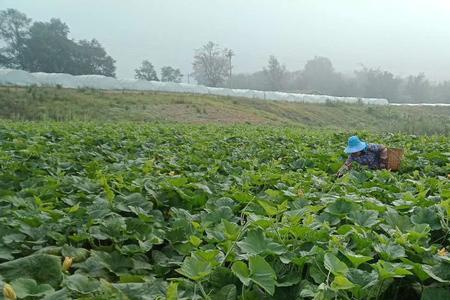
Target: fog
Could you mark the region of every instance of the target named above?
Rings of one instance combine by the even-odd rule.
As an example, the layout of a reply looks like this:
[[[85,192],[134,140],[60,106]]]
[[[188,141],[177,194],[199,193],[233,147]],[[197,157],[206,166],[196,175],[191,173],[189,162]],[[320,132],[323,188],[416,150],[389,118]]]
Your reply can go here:
[[[350,73],[362,64],[371,68],[381,68],[401,76],[423,72],[432,80],[450,79],[450,2],[442,0],[423,1],[401,0],[392,1],[384,0],[371,1],[353,0],[310,0],[306,1],[282,0],[197,0],[193,1],[179,0],[95,0],[0,0],[0,9],[13,8],[20,10],[34,20],[47,21],[55,16],[69,25],[71,32],[70,36],[75,39],[98,39],[116,61],[118,78],[130,78],[134,76],[134,69],[146,58],[158,68],[169,65],[179,68],[185,74],[191,71],[194,51],[210,40],[235,51],[233,62],[235,72],[254,72],[262,69],[272,53],[290,70],[301,69],[306,61],[317,55],[330,58],[336,70],[345,73]]]

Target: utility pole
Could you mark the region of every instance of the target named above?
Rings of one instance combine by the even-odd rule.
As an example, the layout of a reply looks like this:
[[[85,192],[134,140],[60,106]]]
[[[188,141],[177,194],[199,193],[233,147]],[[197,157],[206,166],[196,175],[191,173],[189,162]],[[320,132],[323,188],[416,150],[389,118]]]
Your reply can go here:
[[[229,88],[232,88],[231,78],[232,76],[232,58],[235,54],[234,53],[231,49],[228,49],[224,52],[226,52],[225,56],[229,59]]]

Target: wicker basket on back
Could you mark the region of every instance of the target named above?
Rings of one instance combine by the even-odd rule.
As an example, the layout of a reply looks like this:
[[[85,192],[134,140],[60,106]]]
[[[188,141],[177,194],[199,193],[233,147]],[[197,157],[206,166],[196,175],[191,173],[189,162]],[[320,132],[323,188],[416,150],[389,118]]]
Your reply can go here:
[[[398,171],[400,168],[400,164],[404,154],[404,150],[399,148],[388,148],[387,168],[389,170],[394,171]]]

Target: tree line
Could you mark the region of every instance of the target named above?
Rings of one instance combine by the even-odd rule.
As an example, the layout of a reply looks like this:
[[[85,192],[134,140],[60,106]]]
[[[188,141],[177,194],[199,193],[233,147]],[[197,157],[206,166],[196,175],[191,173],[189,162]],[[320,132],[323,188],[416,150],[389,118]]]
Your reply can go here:
[[[213,87],[224,87],[304,93],[373,98],[384,98],[396,102],[450,102],[450,81],[432,82],[422,73],[403,77],[397,76],[389,71],[362,66],[350,75],[337,72],[329,58],[318,56],[311,59],[300,69],[291,71],[274,56],[270,56],[266,65],[256,72],[233,74],[232,59],[235,55],[233,51],[210,41],[195,51],[192,64],[193,72],[188,74],[188,82],[191,75],[200,84]],[[13,9],[0,10],[0,67],[20,69],[32,72],[65,73],[76,75],[96,74],[115,77],[116,68],[114,60],[97,40],[76,40],[69,38],[70,29],[68,25],[55,17],[48,22],[33,21],[20,11]],[[135,71],[135,78],[142,80],[157,81],[182,82],[183,76],[180,69],[169,66],[162,66],[159,76],[150,60],[144,60]]]
[[[336,71],[330,59],[325,57],[317,56],[307,61],[301,70],[289,71],[273,54],[269,58],[267,64],[259,71],[252,73],[231,74],[231,58],[226,54],[232,50],[221,48],[217,43],[209,42],[195,52],[193,66],[195,79],[200,83],[208,86],[225,87],[244,89],[265,90],[304,93],[309,94],[320,94],[336,96],[346,96],[372,98],[385,98],[393,102],[408,102],[412,103],[425,102],[439,102],[450,103],[450,81],[444,81],[435,83],[426,78],[424,73],[403,77],[397,76],[388,71],[364,66],[348,75]]]
[[[96,39],[76,41],[68,37],[70,30],[67,24],[58,19],[53,18],[48,22],[34,22],[23,13],[14,9],[0,10],[0,41],[5,45],[0,50],[0,66],[17,69],[25,70],[31,72],[66,73],[75,75],[96,74],[115,77],[115,61],[112,57],[108,55],[103,47]]]

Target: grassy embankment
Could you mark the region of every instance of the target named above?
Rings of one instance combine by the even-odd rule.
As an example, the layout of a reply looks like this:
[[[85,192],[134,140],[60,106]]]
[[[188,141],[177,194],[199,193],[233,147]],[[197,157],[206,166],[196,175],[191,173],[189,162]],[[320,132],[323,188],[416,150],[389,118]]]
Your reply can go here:
[[[26,88],[0,87],[0,118],[18,120],[95,121],[129,121],[234,124],[239,123],[285,125],[300,125],[317,128],[337,128],[345,130],[362,130],[400,132],[419,134],[450,134],[450,107],[399,107],[336,103],[318,104],[294,103],[257,100],[206,95],[142,92],[103,91],[87,89],[65,89],[30,87]]]

